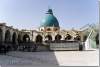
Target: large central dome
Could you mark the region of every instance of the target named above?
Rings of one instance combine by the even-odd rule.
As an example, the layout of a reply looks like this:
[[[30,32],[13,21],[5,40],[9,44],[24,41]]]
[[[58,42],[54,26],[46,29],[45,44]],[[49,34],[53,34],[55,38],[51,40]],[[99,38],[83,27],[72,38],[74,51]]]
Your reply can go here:
[[[49,9],[46,14],[45,18],[43,19],[40,27],[59,27],[59,25],[58,21],[54,15],[53,14],[52,9]]]

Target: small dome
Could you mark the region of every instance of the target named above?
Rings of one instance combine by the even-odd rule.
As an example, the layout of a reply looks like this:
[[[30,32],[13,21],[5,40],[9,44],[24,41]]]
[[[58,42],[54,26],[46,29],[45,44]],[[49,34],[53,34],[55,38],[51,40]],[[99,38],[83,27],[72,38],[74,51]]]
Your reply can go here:
[[[49,9],[46,14],[45,18],[42,20],[41,27],[59,27],[59,25],[58,21],[54,15],[53,14],[52,9]]]

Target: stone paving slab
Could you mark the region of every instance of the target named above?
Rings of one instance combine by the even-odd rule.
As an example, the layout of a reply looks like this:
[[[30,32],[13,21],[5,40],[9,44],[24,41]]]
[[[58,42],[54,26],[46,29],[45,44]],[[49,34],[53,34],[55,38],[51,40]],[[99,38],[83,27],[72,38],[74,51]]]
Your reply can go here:
[[[25,66],[27,65],[36,66],[46,65],[51,66],[49,65],[56,66],[98,66],[99,64],[99,50],[95,50],[93,51],[63,51],[47,52],[20,52],[16,51],[10,52],[5,55],[0,55],[0,65],[4,66],[6,65],[10,66],[9,65],[13,66],[12,65],[22,66],[26,65]]]

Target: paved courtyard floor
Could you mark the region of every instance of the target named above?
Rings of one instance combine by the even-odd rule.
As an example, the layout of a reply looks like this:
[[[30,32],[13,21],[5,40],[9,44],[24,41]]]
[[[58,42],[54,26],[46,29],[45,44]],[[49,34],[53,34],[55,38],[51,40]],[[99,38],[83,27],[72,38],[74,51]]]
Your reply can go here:
[[[24,67],[28,65],[32,67],[37,66],[45,65],[60,66],[98,66],[99,64],[99,50],[95,50],[93,51],[63,51],[47,52],[22,52],[14,51],[10,52],[5,55],[0,55],[0,63],[1,67],[8,67],[6,66],[10,67],[13,66],[11,67],[17,66],[22,67],[22,66]]]

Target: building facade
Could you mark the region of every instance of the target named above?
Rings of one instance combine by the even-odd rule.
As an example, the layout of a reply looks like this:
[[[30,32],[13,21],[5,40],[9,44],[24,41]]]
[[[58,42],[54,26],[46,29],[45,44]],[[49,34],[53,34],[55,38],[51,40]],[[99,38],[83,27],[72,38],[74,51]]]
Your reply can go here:
[[[55,16],[54,15],[52,9],[48,9],[48,12],[47,10],[46,15],[43,19],[38,29],[39,30],[21,30],[15,29],[11,26],[8,26],[4,23],[0,23],[0,44],[9,45],[15,47],[17,47],[15,46],[21,43],[27,42],[42,43],[46,42],[50,41],[49,42],[53,41],[57,42],[62,41],[75,41],[84,42],[86,39],[86,35],[85,37],[84,31],[77,30],[73,29],[67,30],[62,30],[60,27],[59,22]]]

